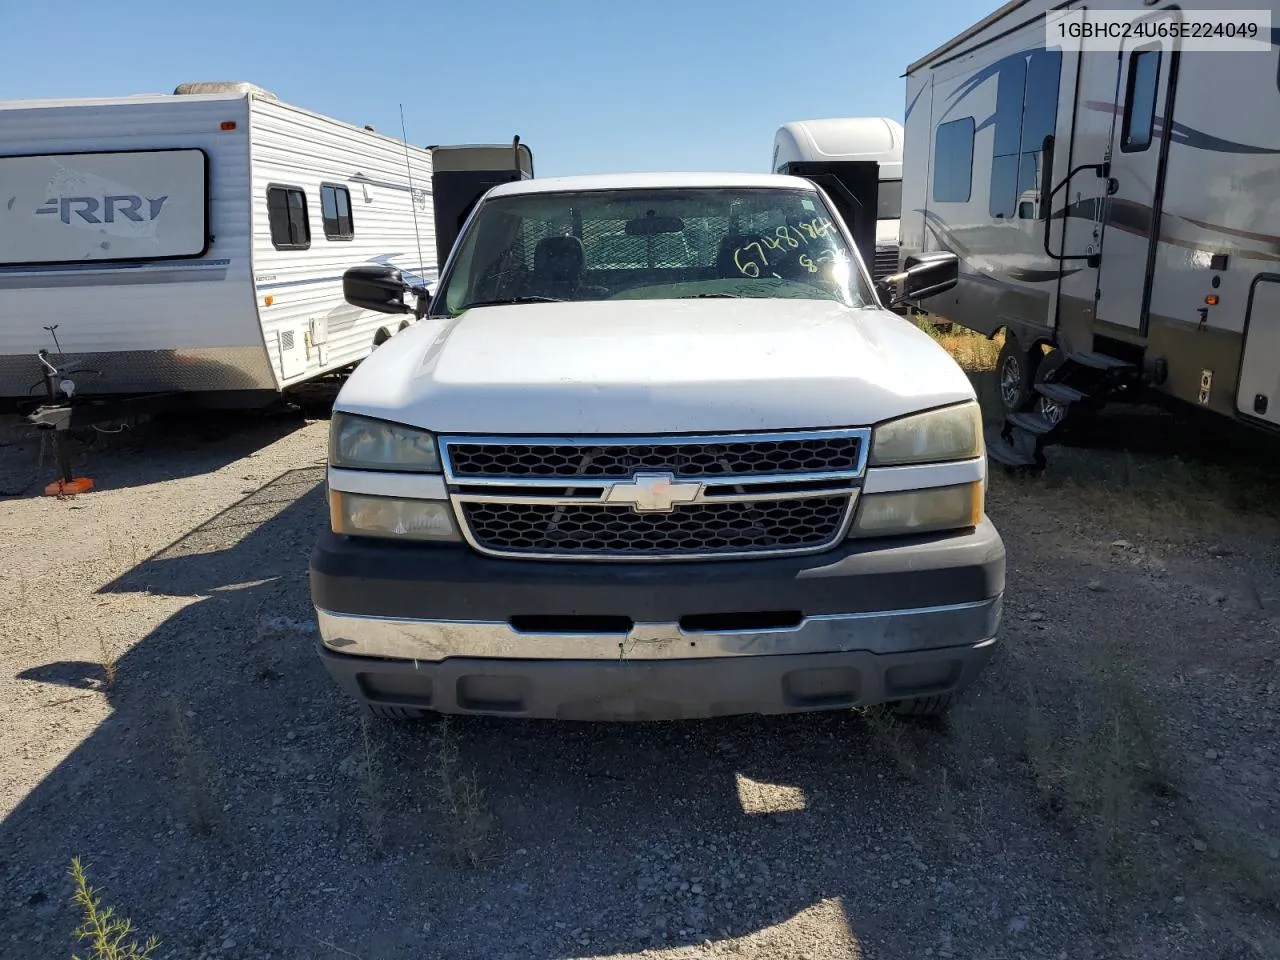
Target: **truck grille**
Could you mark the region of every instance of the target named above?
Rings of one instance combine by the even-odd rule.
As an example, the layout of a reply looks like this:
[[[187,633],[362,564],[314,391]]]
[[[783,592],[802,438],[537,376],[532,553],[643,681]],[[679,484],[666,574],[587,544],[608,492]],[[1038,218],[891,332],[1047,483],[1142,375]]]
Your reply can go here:
[[[877,249],[874,257],[873,274],[873,279],[877,281],[898,271],[899,247],[895,246]]]
[[[736,441],[720,443],[680,442],[665,444],[627,443],[602,444],[450,443],[449,454],[455,475],[480,478],[571,477],[626,478],[640,471],[666,471],[680,477],[743,476],[857,470],[861,442],[858,436],[834,436],[829,437],[764,441]]]
[[[846,495],[678,506],[669,514],[641,514],[625,506],[463,503],[463,515],[477,547],[487,551],[599,557],[673,556],[725,553],[775,552],[829,544],[840,532],[849,499]]]
[[[442,457],[446,479],[465,537],[476,550],[494,556],[616,560],[709,559],[810,552],[834,546],[846,530],[865,468],[870,430],[848,429],[791,433],[669,437],[493,438],[441,437]]]

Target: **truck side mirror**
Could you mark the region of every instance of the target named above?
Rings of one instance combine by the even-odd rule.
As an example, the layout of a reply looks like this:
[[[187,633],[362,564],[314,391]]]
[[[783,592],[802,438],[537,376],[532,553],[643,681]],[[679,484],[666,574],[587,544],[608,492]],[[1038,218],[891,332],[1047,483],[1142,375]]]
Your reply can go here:
[[[415,312],[414,308],[404,302],[404,294],[409,292],[417,293],[423,302],[420,308],[425,311],[426,291],[415,288],[406,283],[400,269],[382,264],[366,264],[347,269],[343,275],[343,298],[352,305],[380,313],[399,314]]]
[[[889,307],[905,301],[925,299],[953,288],[958,282],[959,260],[955,253],[939,251],[911,255],[906,258],[902,272],[884,278],[880,281],[882,292],[889,296]],[[899,282],[903,283],[901,293],[892,293],[892,287]]]

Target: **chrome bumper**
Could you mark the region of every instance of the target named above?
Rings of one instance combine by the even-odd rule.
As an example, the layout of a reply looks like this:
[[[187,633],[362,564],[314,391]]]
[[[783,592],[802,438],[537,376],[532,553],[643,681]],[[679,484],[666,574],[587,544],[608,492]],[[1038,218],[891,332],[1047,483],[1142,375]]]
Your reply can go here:
[[[326,649],[349,656],[408,661],[440,662],[451,658],[486,658],[548,660],[680,660],[768,655],[814,654],[861,651],[882,655],[978,644],[997,636],[1002,609],[1002,595],[972,603],[888,611],[811,616],[785,628],[715,632],[685,631],[676,623],[635,623],[627,633],[539,633],[515,630],[508,622],[383,618],[316,610],[321,639]]]

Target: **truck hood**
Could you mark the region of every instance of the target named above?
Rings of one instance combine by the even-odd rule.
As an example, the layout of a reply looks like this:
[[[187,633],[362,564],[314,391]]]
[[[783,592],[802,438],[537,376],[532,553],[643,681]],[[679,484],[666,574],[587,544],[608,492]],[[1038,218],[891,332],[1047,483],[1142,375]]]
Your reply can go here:
[[[452,319],[426,319],[388,340],[357,367],[338,397],[334,408],[445,433],[550,434],[721,432],[871,425],[927,408],[974,398],[968,377],[939,345],[909,321],[879,308],[848,308],[830,301],[782,299],[707,299],[703,300],[645,300],[506,305],[471,309]]]

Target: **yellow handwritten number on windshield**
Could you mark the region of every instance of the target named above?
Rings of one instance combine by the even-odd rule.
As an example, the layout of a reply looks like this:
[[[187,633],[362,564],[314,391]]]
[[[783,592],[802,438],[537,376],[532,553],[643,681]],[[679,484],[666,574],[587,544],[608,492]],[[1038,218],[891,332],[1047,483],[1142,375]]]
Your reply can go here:
[[[744,264],[739,258],[743,251],[743,247],[734,252],[734,261],[736,266],[743,275],[753,279],[760,275],[760,266],[752,260],[749,260]]]
[[[758,278],[761,274],[761,264],[768,268],[769,262],[765,250],[782,250],[799,248],[801,241],[807,246],[811,241],[826,237],[835,225],[827,218],[814,218],[810,221],[797,223],[795,230],[787,224],[776,228],[773,236],[762,235],[758,241],[753,241],[737,249],[734,254],[734,262],[741,274],[749,278]],[[799,261],[811,274],[819,271],[816,262],[806,255],[802,255]],[[817,263],[828,262],[831,258],[830,248],[826,248],[818,257]],[[755,252],[744,262],[742,255],[751,253],[753,247]]]

